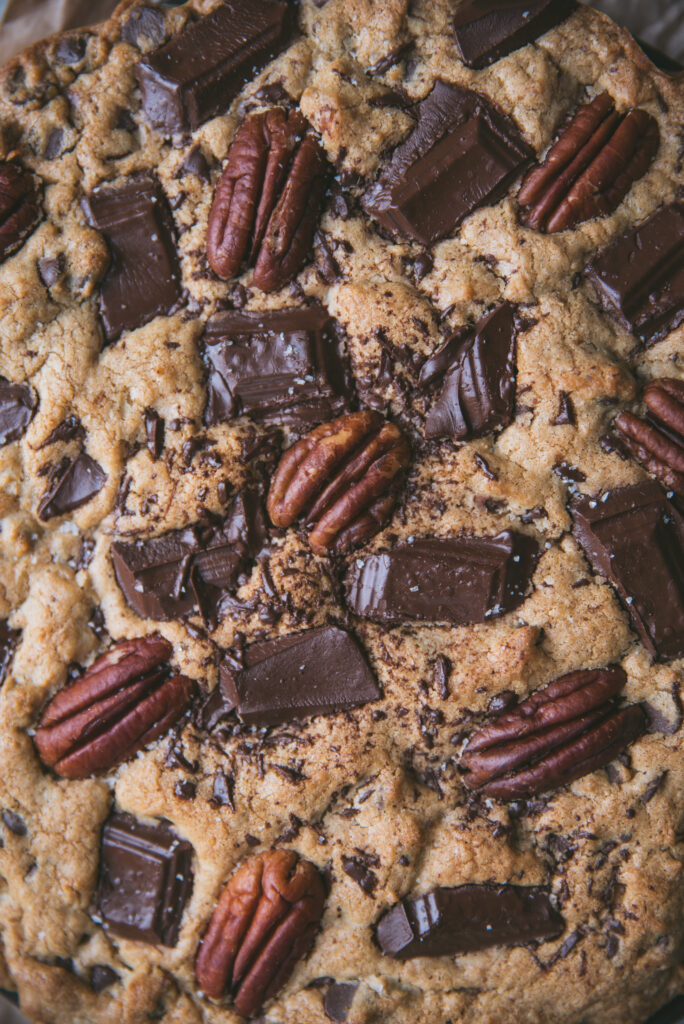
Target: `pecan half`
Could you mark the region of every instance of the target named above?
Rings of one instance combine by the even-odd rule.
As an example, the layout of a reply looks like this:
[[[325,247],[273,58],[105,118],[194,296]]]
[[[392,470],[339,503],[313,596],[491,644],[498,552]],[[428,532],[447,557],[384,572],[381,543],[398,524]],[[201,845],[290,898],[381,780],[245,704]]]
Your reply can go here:
[[[624,444],[635,459],[641,463],[647,471],[668,489],[684,498],[684,382],[668,378],[663,378],[649,383],[644,390],[643,399],[648,411],[644,420],[628,412],[622,413],[614,421]]]
[[[196,977],[205,994],[214,1000],[230,994],[239,1013],[249,1017],[256,1015],[265,1001],[274,996],[287,981],[297,961],[309,952],[324,909],[325,893],[321,875],[312,863],[299,859],[293,851],[273,850],[251,858],[233,875],[221,896],[201,945],[196,962]]]
[[[642,109],[633,109],[624,115],[618,113],[610,96],[604,92],[579,109],[562,130],[542,164],[530,172],[523,181],[518,198],[521,207],[527,208],[522,220],[530,227],[550,233],[566,230],[594,217],[607,215],[616,209],[635,182],[645,174],[659,149],[660,139],[658,124],[652,116]]]
[[[207,251],[210,264],[219,277],[226,280],[236,276],[244,266],[254,266],[254,283],[265,292],[277,291],[300,271],[311,249],[326,187],[328,167],[325,155],[299,111],[286,112],[278,107],[267,112],[249,115],[238,130],[230,149],[226,166],[216,190],[208,224]]]
[[[96,660],[84,675],[69,684],[53,698],[44,710],[34,741],[42,761],[58,774],[71,779],[83,778],[113,768],[165,733],[181,716],[189,706],[196,689],[195,681],[179,675],[170,676],[167,663],[172,651],[171,645],[161,637],[146,637],[121,642]]]
[[[319,427],[288,450],[283,456],[271,484],[267,505],[271,520],[277,527],[289,527],[303,514],[310,529],[309,543],[317,554],[342,553],[368,540],[386,524],[394,506],[402,477],[411,460],[409,443],[400,429],[376,412],[364,411],[343,416]]]
[[[579,671],[566,675],[537,691],[515,708],[494,718],[470,739],[461,758],[465,786],[489,797],[510,800],[533,796],[568,783],[610,763],[619,752],[645,732],[646,716],[640,705],[617,706],[616,699],[627,679],[621,668],[612,669]]]
[[[40,219],[40,201],[34,178],[31,174],[15,163],[0,161],[0,263],[17,250]]]

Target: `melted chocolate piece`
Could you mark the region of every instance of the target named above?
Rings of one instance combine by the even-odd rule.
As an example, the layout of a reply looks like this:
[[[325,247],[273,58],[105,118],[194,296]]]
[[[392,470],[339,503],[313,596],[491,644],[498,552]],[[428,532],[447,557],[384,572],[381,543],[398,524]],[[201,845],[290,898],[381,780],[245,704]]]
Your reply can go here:
[[[351,634],[337,627],[329,626],[252,645],[245,651],[244,668],[238,669],[226,659],[221,668],[221,690],[226,706],[235,707],[241,720],[249,725],[260,727],[273,726],[318,715],[331,714],[357,707],[380,699],[381,692],[360,645]]]
[[[616,589],[638,635],[649,652],[661,661],[684,657],[684,518],[655,481],[614,490],[595,498],[579,495],[570,504],[576,537],[594,570],[608,579]]]
[[[418,119],[415,129],[406,141],[396,149],[389,164],[365,198],[366,210],[390,233],[405,236],[424,245],[429,245],[453,233],[468,215],[484,205],[490,205],[500,200],[518,174],[534,155],[522,137],[514,122],[484,96],[461,87],[438,81],[427,98],[418,105]]]
[[[165,420],[153,409],[147,409],[144,414],[144,420],[147,442],[147,446],[151,456],[155,460],[159,458],[164,448],[165,432]]]
[[[165,39],[165,18],[163,12],[156,8],[141,6],[132,11],[122,26],[121,36],[123,40],[137,47],[158,47]]]
[[[181,275],[174,241],[173,222],[166,198],[158,182],[151,177],[129,178],[123,186],[116,188],[99,188],[83,202],[89,224],[103,233],[109,244],[111,263],[101,287],[100,310],[107,340],[114,341],[126,330],[135,330],[159,315],[168,314],[181,297]]]
[[[5,681],[13,655],[21,635],[21,631],[11,629],[8,624],[7,620],[0,619],[0,685]]]
[[[117,581],[129,606],[143,618],[165,621],[199,613],[207,620],[212,621],[219,612],[222,597],[236,586],[240,575],[261,550],[266,539],[266,525],[260,497],[256,492],[246,491],[235,499],[225,520],[218,525],[198,524],[148,540],[116,541],[112,544],[112,560]]]
[[[111,986],[120,980],[119,975],[106,965],[96,965],[91,968],[90,975],[90,986],[93,991],[98,994]]]
[[[210,365],[209,396],[206,418],[208,424],[223,423],[243,413],[264,422],[310,427],[339,415],[344,409],[347,389],[339,342],[334,334],[332,322],[326,310],[319,306],[261,313],[223,313],[210,320],[204,336],[207,357]]]
[[[137,74],[142,94],[143,109],[150,124],[169,133],[196,129],[208,119],[226,111],[244,84],[286,47],[291,31],[291,9],[288,3],[271,0],[227,0],[221,6],[182,31],[165,46],[153,53],[138,65]]]
[[[83,440],[85,437],[85,430],[82,425],[80,419],[74,415],[70,415],[61,422],[39,446],[39,450],[49,446],[59,441],[67,442],[73,440]]]
[[[97,900],[106,927],[117,936],[156,945],[174,946],[177,941],[183,912],[192,890],[193,880],[191,863],[193,851],[191,844],[180,840],[167,825],[152,826],[139,822],[131,814],[114,814],[105,825],[103,832],[99,890]]]
[[[684,323],[684,202],[679,201],[663,208],[642,224],[615,241],[588,265],[585,274],[595,289],[602,308],[649,347]]]
[[[335,982],[328,990],[324,999],[324,1010],[326,1017],[337,1024],[344,1024],[347,1020],[358,986],[358,982]]]
[[[76,458],[64,457],[52,470],[48,479],[48,488],[42,497],[38,507],[38,517],[44,521],[78,509],[98,494],[105,484],[107,476],[102,467],[85,452],[81,452]]]
[[[566,19],[577,6],[574,0],[506,0],[466,0],[457,9],[453,24],[457,47],[464,62],[470,68],[482,68],[535,40]]]
[[[389,624],[399,623],[406,620],[441,621],[459,625],[481,622],[512,610],[525,600],[540,553],[537,541],[526,535],[507,531],[495,537],[428,538],[395,547],[392,551],[357,559],[347,578],[347,602],[351,611],[358,616]]]
[[[6,445],[22,437],[26,431],[35,413],[38,402],[33,392],[26,384],[16,384],[9,381],[5,377],[0,377],[0,446]]]
[[[482,319],[474,330],[464,337],[462,332],[447,342],[421,369],[421,385],[431,381],[446,370],[442,392],[426,418],[426,434],[428,438],[451,437],[457,440],[480,437],[497,428],[508,426],[513,420],[515,411],[516,349],[517,328],[515,318],[515,307],[505,302]]]
[[[558,937],[565,928],[563,919],[551,902],[547,893],[542,888],[490,884],[478,885],[474,884],[451,888],[438,888],[420,897],[404,900],[390,909],[378,922],[376,936],[383,953],[397,959],[425,956],[449,956],[476,951],[499,945],[521,945],[534,940],[541,941]]]

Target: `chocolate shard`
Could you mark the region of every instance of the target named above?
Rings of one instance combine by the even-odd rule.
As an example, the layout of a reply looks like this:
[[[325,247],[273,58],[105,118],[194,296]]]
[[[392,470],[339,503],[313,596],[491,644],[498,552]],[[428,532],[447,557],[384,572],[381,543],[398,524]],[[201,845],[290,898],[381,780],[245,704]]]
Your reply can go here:
[[[308,427],[338,416],[344,408],[348,390],[340,343],[335,334],[333,322],[325,309],[318,305],[308,308],[259,313],[223,313],[210,319],[204,335],[205,351],[210,366],[206,420],[209,425],[228,421],[243,414],[262,422]]]
[[[537,0],[533,2],[518,0],[467,0],[457,8],[453,24],[457,46],[462,59],[469,68],[482,68],[520,48],[534,41],[567,18],[577,6],[574,0]]]
[[[11,629],[8,624],[7,620],[0,619],[0,685],[5,681],[13,655],[21,635],[20,631]]]
[[[490,205],[500,200],[518,174],[534,155],[513,120],[484,96],[461,87],[438,81],[427,98],[417,106],[417,125],[407,140],[395,150],[391,160],[365,198],[365,209],[390,233],[405,236],[427,246],[453,233],[465,218],[483,205]]]
[[[612,583],[630,617],[633,627],[650,653],[662,661],[684,657],[684,518],[656,482],[648,482],[607,492],[594,498],[582,495],[575,496],[570,505],[575,535],[594,570]]]
[[[97,896],[97,903],[107,929],[117,936],[155,945],[176,946],[182,916],[193,887],[192,861],[193,849],[190,843],[182,840],[165,824],[154,826],[142,823],[129,814],[118,813],[111,816],[103,829],[99,888]]]
[[[379,921],[376,932],[377,940],[384,954],[399,959],[427,956],[452,956],[498,946],[522,945],[531,941],[545,941],[558,937],[565,929],[563,918],[555,908],[547,892],[543,888],[488,884],[471,884],[453,888],[438,888],[420,897],[406,899],[392,907]]]
[[[84,505],[99,493],[108,478],[101,466],[83,450],[76,458],[64,457],[53,469],[48,479],[48,488],[42,497],[38,507],[38,516],[43,522],[75,510]]]
[[[0,448],[22,437],[26,431],[35,413],[38,404],[35,396],[29,385],[12,383],[4,377],[0,377]]]
[[[100,311],[107,341],[114,341],[126,330],[135,330],[159,315],[168,314],[181,297],[182,281],[174,240],[173,222],[166,198],[158,182],[150,177],[131,178],[121,187],[96,189],[83,203],[89,224],[104,234],[110,248],[111,262],[100,291]]]
[[[253,645],[246,650],[243,668],[239,669],[228,659],[222,664],[220,678],[221,691],[226,703],[235,707],[241,720],[251,726],[268,727],[306,718],[348,710],[380,699],[381,691],[358,642],[349,632],[334,626],[327,626],[299,634],[286,636]]]
[[[451,339],[422,367],[420,379],[421,385],[433,381],[445,364],[446,375],[441,393],[428,415],[426,423],[427,438],[451,437],[457,440],[480,437],[495,429],[507,426],[513,421],[515,410],[516,354],[517,327],[514,307],[509,303],[503,303],[480,321],[473,331],[464,337],[462,333]]]
[[[684,201],[678,201],[661,209],[646,221],[614,242],[588,265],[585,274],[595,289],[602,308],[649,347],[684,323]]]
[[[208,621],[212,621],[220,611],[221,599],[237,586],[239,575],[248,568],[265,543],[266,527],[261,498],[256,491],[247,490],[235,498],[225,519],[220,523],[198,524],[148,540],[116,541],[112,544],[111,555],[117,581],[129,606],[143,618],[165,621],[199,613]]]
[[[354,998],[359,986],[357,982],[334,982],[326,993],[324,1000],[324,1011],[327,1018],[337,1024],[344,1024],[347,1020]]]
[[[527,535],[506,531],[495,537],[428,538],[398,546],[388,552],[357,559],[347,578],[347,603],[353,614],[379,622],[393,624],[408,620],[443,621],[458,625],[481,622],[515,609],[525,600],[540,553],[538,543]]]
[[[144,112],[150,124],[169,133],[194,130],[209,119],[226,111],[243,86],[286,46],[292,31],[291,7],[288,3],[263,0],[257,4],[250,0],[226,0],[218,8],[187,27],[168,43],[141,62],[137,68]]]

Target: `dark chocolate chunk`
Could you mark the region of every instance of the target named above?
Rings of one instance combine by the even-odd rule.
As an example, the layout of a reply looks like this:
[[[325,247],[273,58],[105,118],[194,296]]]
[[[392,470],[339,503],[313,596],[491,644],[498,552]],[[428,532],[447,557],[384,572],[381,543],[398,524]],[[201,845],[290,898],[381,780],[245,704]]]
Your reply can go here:
[[[150,49],[160,46],[165,38],[165,18],[163,12],[156,8],[141,6],[133,9],[126,19],[122,27],[121,36],[124,41],[139,48]]]
[[[528,535],[507,531],[495,537],[428,538],[397,546],[393,550],[357,559],[347,578],[347,602],[351,611],[358,616],[389,624],[406,620],[443,621],[458,625],[480,622],[512,610],[520,605],[527,595],[539,555],[539,545]]]
[[[648,346],[653,344],[684,323],[684,202],[680,201],[664,207],[642,224],[614,242],[591,262],[584,273],[595,289],[602,307],[624,327]]]
[[[232,776],[226,775],[224,771],[219,769],[214,776],[212,795],[209,801],[210,805],[216,809],[227,805],[233,811],[235,811],[234,794],[234,780]]]
[[[516,348],[517,328],[515,318],[515,307],[505,302],[482,319],[473,331],[464,337],[463,332],[452,338],[432,357],[425,363],[421,371],[420,382],[423,387],[445,372],[444,384],[440,395],[427,417],[426,434],[427,438],[448,437],[460,440],[482,436],[497,428],[508,426],[513,421],[515,410]]]
[[[227,658],[221,668],[221,691],[227,706],[235,707],[239,716],[246,724],[261,727],[273,726],[317,715],[331,714],[357,707],[379,699],[381,692],[360,645],[351,634],[335,626],[328,626],[255,644],[245,650],[244,667],[238,668]]]
[[[346,856],[342,855],[342,862],[343,870],[352,880],[356,882],[366,895],[372,896],[378,883],[377,876],[363,859],[356,857]]]
[[[90,988],[97,994],[112,986],[119,980],[119,975],[106,965],[96,965],[91,968],[90,975]]]
[[[586,481],[586,474],[576,466],[572,465],[565,461],[561,461],[553,466],[553,473],[566,483],[581,483]]]
[[[38,404],[35,396],[29,385],[13,383],[0,376],[0,447],[20,438],[26,431],[35,413]]]
[[[63,128],[58,127],[51,130],[47,138],[42,155],[45,160],[53,160],[62,154],[64,138],[65,133]]]
[[[27,828],[23,819],[17,814],[10,810],[3,810],[1,816],[4,823],[9,830],[14,834],[20,837],[26,836],[27,832]]]
[[[582,495],[575,497],[570,505],[575,535],[595,571],[608,579],[614,586],[631,619],[632,624],[648,651],[660,660],[684,657],[684,518],[655,481],[614,490],[593,498]]]
[[[162,48],[153,53],[138,65],[137,72],[146,118],[155,127],[170,132],[194,130],[207,120],[226,111],[244,84],[249,80],[286,46],[291,32],[291,9],[289,3],[264,0],[257,4],[250,0],[227,0],[221,6],[185,29]]]
[[[49,476],[47,489],[43,495],[38,507],[38,515],[41,520],[46,521],[53,517],[62,515],[80,508],[98,494],[107,480],[107,476],[101,466],[83,450],[76,458],[65,457],[54,467]]]
[[[74,415],[70,415],[61,422],[39,446],[39,450],[47,447],[59,441],[66,442],[77,439],[81,440],[85,438],[85,430],[82,425],[80,419]]]
[[[365,207],[384,229],[428,245],[454,233],[465,217],[483,205],[490,205],[502,198],[517,175],[534,155],[512,120],[483,95],[439,80],[427,98],[418,105],[418,119],[415,129],[406,141],[396,149],[389,164],[366,196]]]
[[[327,990],[324,1000],[324,1012],[329,1019],[337,1024],[344,1024],[347,1020],[358,986],[358,982],[336,982]]]
[[[151,456],[155,460],[159,458],[164,448],[165,422],[161,416],[153,409],[146,409],[144,415],[144,420],[147,442],[147,446]]]
[[[506,0],[466,0],[457,9],[453,24],[457,47],[464,62],[470,68],[482,68],[537,39],[542,35],[565,20],[577,6],[574,0]]]
[[[174,242],[173,222],[166,198],[158,182],[151,177],[129,178],[123,186],[116,188],[100,188],[83,201],[89,225],[103,232],[110,246],[111,263],[101,287],[100,310],[108,342],[117,339],[124,330],[135,330],[159,315],[168,313],[181,297],[181,275]]]
[[[559,393],[559,403],[558,412],[555,418],[551,421],[551,425],[555,426],[566,425],[576,425],[576,415],[572,398],[568,392],[561,390]]]
[[[559,936],[565,928],[563,919],[551,902],[548,894],[542,888],[491,884],[477,885],[473,884],[452,888],[438,888],[420,897],[404,900],[393,907],[379,920],[376,933],[378,942],[384,954],[399,959],[426,956],[447,956],[476,951],[499,945],[520,945],[535,940],[548,940]]]
[[[54,55],[57,63],[68,66],[72,66],[77,64],[85,57],[87,45],[87,38],[82,35],[72,35],[60,38],[55,48]]]
[[[181,178],[186,175],[193,175],[208,183],[210,179],[210,169],[209,164],[200,146],[198,145],[191,149],[176,175],[177,178]]]
[[[210,320],[204,335],[206,355],[210,365],[209,396],[206,418],[209,424],[224,422],[243,414],[264,422],[310,427],[339,415],[344,410],[347,388],[340,346],[330,316],[322,306],[261,313],[223,313]]]
[[[247,491],[236,497],[225,519],[219,524],[198,524],[148,540],[116,541],[112,544],[112,560],[117,580],[130,607],[141,617],[163,621],[199,613],[207,620],[213,620],[219,611],[222,597],[237,585],[238,578],[262,549],[266,536],[266,525],[260,496],[255,492]]]
[[[173,946],[177,943],[183,911],[192,891],[193,879],[191,866],[193,850],[191,844],[182,840],[166,825],[151,826],[138,821],[129,814],[113,814],[103,829],[99,888],[97,902],[107,928],[117,936],[156,945]]]
[[[22,633],[18,630],[14,630],[9,627],[7,620],[0,619],[0,685],[5,681],[14,652]]]
[[[47,288],[53,287],[59,280],[64,270],[64,257],[62,253],[55,257],[45,257],[38,260],[38,268],[41,279]]]

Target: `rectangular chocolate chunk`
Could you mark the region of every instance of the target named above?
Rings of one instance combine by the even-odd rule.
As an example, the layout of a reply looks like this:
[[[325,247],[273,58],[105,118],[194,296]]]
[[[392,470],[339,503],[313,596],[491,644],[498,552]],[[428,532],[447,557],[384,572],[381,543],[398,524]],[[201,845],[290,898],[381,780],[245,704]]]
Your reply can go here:
[[[494,537],[429,538],[398,546],[390,551],[357,559],[347,578],[347,603],[351,611],[358,616],[389,624],[410,620],[443,621],[458,625],[481,622],[514,609],[525,600],[539,555],[539,546],[533,538],[509,530]]]
[[[684,202],[680,201],[662,208],[646,221],[614,242],[590,263],[584,273],[594,287],[602,308],[649,347],[684,323]]]
[[[47,489],[42,497],[38,507],[38,516],[42,521],[74,511],[85,504],[98,494],[107,480],[107,476],[101,466],[83,450],[76,458],[65,457],[54,468],[50,474]]]
[[[428,97],[418,105],[416,126],[407,140],[396,149],[390,162],[367,194],[364,205],[368,212],[390,233],[405,236],[427,246],[453,233],[465,217],[482,206],[493,204],[503,197],[512,182],[534,155],[513,120],[484,96],[461,87],[438,80]]]
[[[291,6],[287,3],[270,0],[227,0],[215,10],[187,26],[167,44],[153,53],[137,66],[137,75],[142,94],[143,109],[150,124],[169,133],[193,131],[210,118],[226,111],[243,86],[286,46],[292,30]]]
[[[574,0],[495,0],[466,0],[457,8],[453,23],[457,47],[464,62],[471,68],[482,68],[535,40],[567,18],[577,6]]]
[[[222,522],[198,524],[148,540],[116,541],[112,544],[111,555],[117,581],[129,606],[143,618],[165,621],[198,613],[211,622],[218,613],[223,595],[236,587],[238,578],[263,547],[266,535],[266,524],[260,496],[255,491],[245,491],[235,499],[227,516]]]
[[[103,828],[99,887],[97,902],[106,926],[112,933],[121,937],[155,945],[176,946],[182,916],[193,887],[192,861],[193,847],[186,841],[182,841],[167,825],[154,826],[142,823],[129,814],[114,814]]]
[[[261,727],[279,725],[295,720],[351,709],[379,699],[381,691],[358,642],[349,632],[334,626],[329,626],[252,645],[245,651],[244,668],[238,669],[228,659],[222,664],[220,685],[225,704],[236,708],[239,716],[246,724]]]
[[[617,489],[596,497],[580,495],[572,500],[570,509],[574,523],[574,533],[594,570],[608,579],[616,589],[638,635],[649,652],[661,660],[684,657],[684,518],[655,481],[649,481],[638,485]]]
[[[0,377],[0,448],[20,438],[26,431],[34,415],[38,404],[36,396],[28,385],[12,383],[4,377]]]
[[[380,920],[377,927],[377,940],[384,954],[399,959],[427,956],[451,956],[480,950],[500,945],[509,946],[556,938],[563,932],[565,925],[562,917],[553,905],[547,892],[539,887],[485,884],[472,884],[453,888],[438,888],[422,896],[404,900],[391,908]]]
[[[260,313],[226,313],[216,316],[209,321],[204,337],[206,355],[210,365],[208,402],[206,419],[209,424],[224,422],[243,414],[264,422],[310,427],[339,415],[344,408],[347,389],[340,342],[335,335],[331,318],[322,306]]]
[[[168,314],[181,297],[182,279],[175,246],[172,216],[165,196],[158,182],[151,177],[129,178],[124,185],[114,188],[106,187],[96,190],[83,203],[89,224],[104,234],[109,245],[111,261],[100,290],[100,311],[107,341],[114,341],[126,330],[135,330],[159,315]]]

